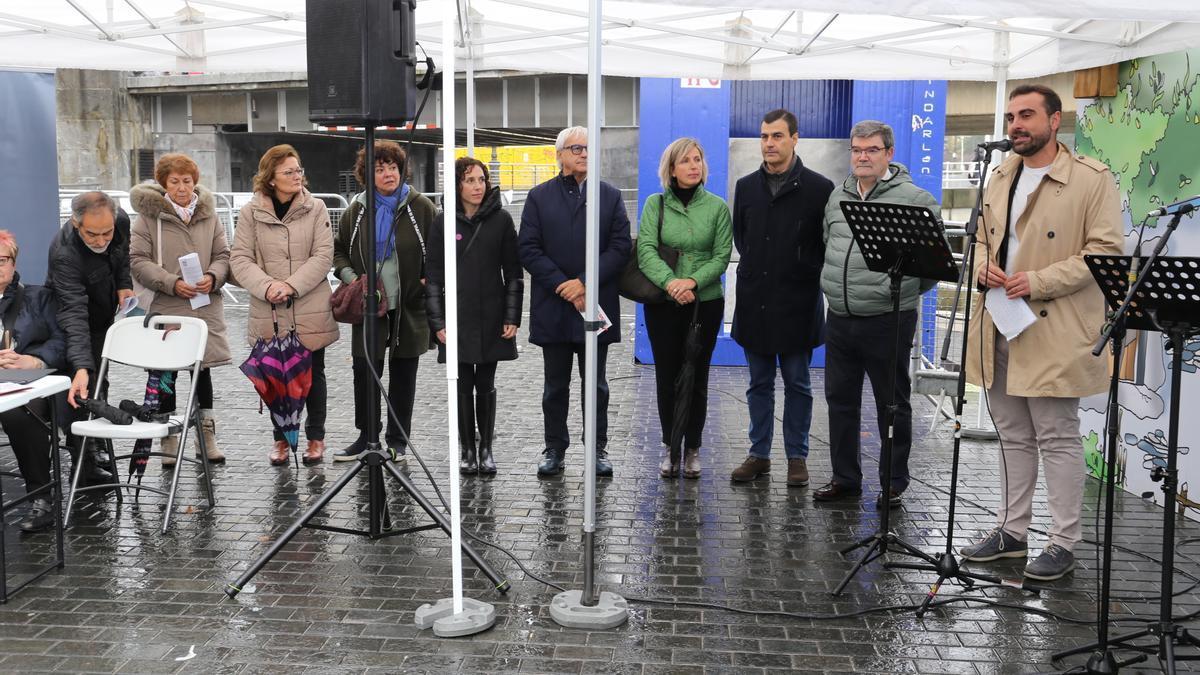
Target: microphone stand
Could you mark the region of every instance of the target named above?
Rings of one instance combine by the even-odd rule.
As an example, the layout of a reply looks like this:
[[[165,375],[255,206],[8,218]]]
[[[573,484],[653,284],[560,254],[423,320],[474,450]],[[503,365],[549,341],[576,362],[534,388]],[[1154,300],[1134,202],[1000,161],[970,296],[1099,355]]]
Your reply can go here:
[[[953,546],[962,431],[962,420],[965,404],[966,382],[966,365],[972,294],[969,289],[974,263],[978,224],[981,217],[986,178],[991,156],[990,150],[980,161],[979,180],[975,203],[965,227],[967,245],[954,302],[950,323],[952,327],[961,292],[967,288],[964,312],[964,326],[961,339],[962,362],[959,367],[956,394],[952,464],[945,550],[936,556],[935,571],[939,574],[916,613],[916,617],[922,617],[946,580],[953,578],[959,580],[968,588],[972,587],[975,579],[1000,584],[1000,579],[995,576],[963,571],[953,551]],[[947,332],[941,356],[943,362],[947,361],[952,330]],[[985,393],[981,390],[981,401]]]

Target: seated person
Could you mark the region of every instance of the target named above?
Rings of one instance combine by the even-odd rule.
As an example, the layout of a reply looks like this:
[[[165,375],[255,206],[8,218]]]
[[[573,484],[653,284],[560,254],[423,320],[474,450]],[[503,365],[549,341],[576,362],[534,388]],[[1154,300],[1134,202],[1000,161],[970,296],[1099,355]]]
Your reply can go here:
[[[0,368],[11,369],[65,368],[66,340],[57,323],[53,293],[40,286],[23,286],[16,271],[18,247],[12,233],[0,229],[0,322],[4,326],[0,344]],[[38,399],[24,406],[0,414],[0,423],[17,459],[19,470],[25,482],[27,494],[51,484],[51,450],[48,430],[41,420],[49,420],[49,401]],[[53,526],[54,518],[49,491],[31,500],[28,510],[18,525],[23,532],[35,532]]]

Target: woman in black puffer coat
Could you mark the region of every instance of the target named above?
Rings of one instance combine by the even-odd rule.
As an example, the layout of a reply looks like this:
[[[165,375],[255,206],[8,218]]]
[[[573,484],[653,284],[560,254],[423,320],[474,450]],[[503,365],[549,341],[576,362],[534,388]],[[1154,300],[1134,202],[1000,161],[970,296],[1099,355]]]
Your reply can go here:
[[[18,247],[12,233],[0,229],[0,327],[0,369],[63,369],[67,366],[66,339],[56,320],[56,306],[52,291],[43,287],[22,285],[16,269]],[[30,500],[29,508],[17,525],[23,532],[34,532],[52,527],[54,520],[50,494],[52,458],[50,438],[40,420],[49,419],[49,400],[36,399],[28,404],[0,414],[0,424],[17,459],[18,467],[25,482],[26,494],[21,500]],[[65,394],[54,397],[61,410],[65,410]]]
[[[517,235],[512,218],[502,207],[498,188],[490,187],[487,167],[476,158],[464,157],[456,161],[457,209],[456,226],[458,279],[458,382],[459,436],[462,453],[460,471],[466,474],[494,474],[496,470],[492,448],[496,409],[495,373],[498,361],[517,359],[515,338],[522,314],[523,274],[517,251]],[[426,308],[431,329],[435,332],[441,351],[439,361],[444,362],[445,330],[443,228],[443,213],[431,227],[426,292]]]

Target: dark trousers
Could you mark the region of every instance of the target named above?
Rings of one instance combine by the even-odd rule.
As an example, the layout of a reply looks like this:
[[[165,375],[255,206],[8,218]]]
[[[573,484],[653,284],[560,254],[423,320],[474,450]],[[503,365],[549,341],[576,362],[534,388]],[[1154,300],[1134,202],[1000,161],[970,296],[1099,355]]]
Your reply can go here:
[[[892,313],[870,317],[843,317],[829,312],[826,323],[825,395],[828,406],[833,482],[848,488],[861,488],[860,435],[863,377],[869,378],[874,396],[880,439],[886,438],[885,415],[893,394],[887,390],[892,372],[893,347],[896,343],[897,316]],[[899,354],[895,366],[895,394],[896,410],[891,463],[891,488],[898,491],[906,489],[909,483],[908,460],[912,443],[911,382],[908,371],[908,362],[916,327],[916,310],[899,313]]]
[[[327,383],[325,373],[325,348],[312,351],[312,385],[305,403],[306,414],[305,425],[305,437],[311,441],[319,440],[323,441],[325,437],[325,425],[327,414]],[[284,440],[282,434],[277,430],[273,430],[273,436],[276,441]]]
[[[694,310],[693,304],[681,305],[668,302],[644,305],[644,316],[655,365],[658,412],[664,445],[670,445],[676,405],[676,381],[685,364],[685,347]],[[701,446],[703,429],[706,421],[708,394],[708,381],[711,358],[724,314],[724,299],[719,298],[699,303],[697,318],[700,329],[700,347],[694,364],[694,378],[687,407],[682,447],[695,449]]]
[[[195,395],[199,409],[210,410],[214,408],[214,391],[210,369],[202,367],[195,383]],[[179,374],[184,371],[180,371],[175,374],[174,384],[170,393],[161,393],[159,411],[163,413],[171,413],[176,411],[179,386]],[[187,372],[190,378],[190,371]]]
[[[547,449],[564,450],[570,445],[567,419],[570,402],[570,387],[573,361],[577,361],[580,374],[581,398],[586,397],[587,385],[583,376],[585,368],[585,343],[554,343],[542,345],[545,381],[542,401],[545,444]],[[609,388],[605,373],[608,344],[597,344],[597,355],[596,448],[601,450],[606,448],[607,440]]]
[[[49,420],[49,406],[45,398],[32,401],[27,407],[16,408],[0,414],[0,426],[4,430],[17,461],[19,470],[24,480],[27,492],[31,492],[51,482],[50,472],[51,468],[50,442],[48,430],[34,415],[43,420]]]
[[[475,364],[459,362],[457,389],[460,396],[470,396],[474,393],[483,394],[489,393],[495,387],[495,375],[497,368],[497,362]]]
[[[416,379],[419,357],[389,359],[388,364],[389,376],[387,392],[388,400],[399,419],[399,427],[390,413],[387,417],[385,440],[388,444],[407,448],[407,440],[411,431],[411,421],[415,398]],[[368,395],[369,384],[375,380],[366,357],[354,357],[352,361],[354,388],[355,424],[360,433],[360,439],[377,443],[378,437],[366,439],[368,423],[378,432],[381,420],[381,397],[378,382],[373,389],[373,401]],[[383,359],[373,363],[376,372],[382,375],[384,364]]]

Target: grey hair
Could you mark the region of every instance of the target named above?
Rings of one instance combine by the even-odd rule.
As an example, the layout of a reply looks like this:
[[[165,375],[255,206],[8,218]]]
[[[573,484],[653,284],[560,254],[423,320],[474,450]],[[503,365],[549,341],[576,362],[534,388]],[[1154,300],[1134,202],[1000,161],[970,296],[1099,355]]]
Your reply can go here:
[[[855,124],[852,129],[850,134],[851,138],[867,138],[878,135],[881,136],[885,150],[894,147],[895,139],[893,129],[887,124],[883,122],[875,120],[864,120]]]
[[[101,191],[90,191],[76,195],[71,202],[72,222],[77,225],[81,224],[85,215],[93,211],[105,208],[116,218],[117,206],[112,197]]]
[[[702,167],[700,182],[705,183],[708,177],[709,169],[703,148],[696,139],[689,137],[682,137],[672,142],[663,152],[660,158],[658,176],[664,189],[669,189],[671,182],[674,167],[693,147],[700,152]]]
[[[587,127],[579,126],[572,126],[561,130],[558,134],[555,142],[556,158],[556,162],[561,172],[562,166],[561,162],[557,157],[557,153],[562,151],[565,147],[569,139],[579,134],[585,138],[589,137]]]

